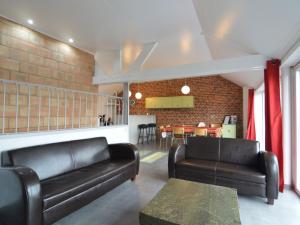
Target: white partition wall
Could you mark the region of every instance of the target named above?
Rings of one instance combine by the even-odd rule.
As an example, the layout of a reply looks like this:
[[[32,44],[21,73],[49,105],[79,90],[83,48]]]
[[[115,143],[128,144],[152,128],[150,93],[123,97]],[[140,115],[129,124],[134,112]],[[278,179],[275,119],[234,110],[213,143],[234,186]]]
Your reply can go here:
[[[85,128],[79,129],[58,131],[40,132],[33,133],[13,134],[0,136],[0,153],[3,151],[32,146],[36,146],[46,144],[68,141],[84,139],[92,138],[97,137],[106,137],[109,144],[118,143],[129,142],[129,134],[127,125],[121,125],[119,126],[109,126],[97,128]]]

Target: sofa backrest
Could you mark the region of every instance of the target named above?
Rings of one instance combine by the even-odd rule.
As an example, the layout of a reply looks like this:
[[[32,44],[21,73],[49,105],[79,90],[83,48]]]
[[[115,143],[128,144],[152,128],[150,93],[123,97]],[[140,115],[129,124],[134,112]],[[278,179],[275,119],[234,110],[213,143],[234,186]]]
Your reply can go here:
[[[218,161],[219,159],[219,138],[203,137],[188,137],[187,141],[186,152],[186,158],[189,159],[198,159],[205,160]]]
[[[24,166],[33,169],[38,175],[40,180],[42,180],[75,170],[110,158],[108,146],[106,139],[107,138],[102,137],[98,138],[95,138],[50,144],[19,149],[5,152],[2,157],[2,166]]]
[[[258,160],[259,147],[259,143],[260,142],[243,139],[241,139],[221,138],[220,141],[220,161],[223,162],[233,163],[250,166],[257,166]]]
[[[259,142],[243,139],[220,138],[206,137],[190,137],[187,139],[186,152],[186,158],[191,159],[196,159],[216,161],[245,165],[252,166],[257,166],[258,160],[259,146]]]

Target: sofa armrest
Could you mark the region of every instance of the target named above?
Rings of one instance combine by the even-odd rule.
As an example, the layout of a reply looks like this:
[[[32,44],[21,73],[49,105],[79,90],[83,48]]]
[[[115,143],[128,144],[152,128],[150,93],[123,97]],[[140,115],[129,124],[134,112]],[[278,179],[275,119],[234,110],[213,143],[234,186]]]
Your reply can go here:
[[[174,177],[175,177],[175,165],[176,163],[185,159],[185,150],[186,146],[184,145],[173,145],[170,150],[169,152],[168,165],[168,170],[169,178]]]
[[[267,198],[272,199],[276,199],[278,198],[279,186],[279,174],[278,163],[276,155],[271,152],[260,152],[259,156],[260,164],[260,168],[262,172],[266,174],[267,190],[266,189]]]
[[[5,225],[42,225],[42,204],[41,191],[39,179],[36,173],[32,169],[23,167],[1,167],[0,171],[0,221]]]
[[[136,173],[137,175],[139,171],[139,167],[140,159],[138,150],[136,146],[132,144],[126,143],[121,143],[117,144],[110,144],[109,146],[109,150],[111,159],[132,159],[136,161]]]

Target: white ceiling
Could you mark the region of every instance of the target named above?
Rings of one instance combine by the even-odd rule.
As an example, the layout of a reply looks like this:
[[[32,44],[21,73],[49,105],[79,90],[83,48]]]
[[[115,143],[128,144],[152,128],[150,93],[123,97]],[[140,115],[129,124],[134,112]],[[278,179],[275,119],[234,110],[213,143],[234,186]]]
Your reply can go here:
[[[116,95],[116,94],[121,92],[123,89],[123,84],[107,84],[103,85],[99,85],[98,88],[98,93],[106,95],[110,95],[111,96]]]
[[[300,13],[299,15],[300,4],[299,0],[214,0],[194,0],[195,4],[195,8],[206,37],[220,43],[223,41],[225,46],[226,44],[230,45],[230,51],[216,53],[213,57],[218,58],[224,55],[228,58],[233,51],[238,49],[247,54],[253,54],[257,53],[274,58],[281,58],[288,48],[299,38],[300,24]],[[210,47],[214,53],[217,45],[212,45]]]
[[[26,25],[26,20],[31,17],[35,22],[32,28],[66,42],[70,36],[75,39],[75,46],[98,55],[100,60],[97,65],[103,73],[113,73],[115,63],[112,62],[115,57],[119,57],[118,51],[125,53],[124,49],[131,48],[130,55],[149,43],[156,43],[155,48],[151,51],[143,64],[142,70],[146,70],[176,66],[184,64],[201,63],[220,59],[233,58],[256,54],[272,58],[282,58],[287,51],[300,36],[300,0],[294,0],[184,0],[76,0],[0,0],[0,14],[22,24]],[[222,75],[224,77],[242,86],[257,87],[263,79],[263,71],[249,71]],[[138,57],[131,57],[133,61]]]
[[[260,54],[270,58],[277,58],[281,59],[284,55],[300,37],[300,1],[298,0],[242,0],[225,0],[221,1],[217,0],[194,0],[195,6],[200,23],[202,27],[213,59],[220,59],[224,58],[255,54]],[[222,75],[223,77],[232,81],[241,86],[256,88],[262,83],[264,75],[264,70],[253,71],[249,71]]]

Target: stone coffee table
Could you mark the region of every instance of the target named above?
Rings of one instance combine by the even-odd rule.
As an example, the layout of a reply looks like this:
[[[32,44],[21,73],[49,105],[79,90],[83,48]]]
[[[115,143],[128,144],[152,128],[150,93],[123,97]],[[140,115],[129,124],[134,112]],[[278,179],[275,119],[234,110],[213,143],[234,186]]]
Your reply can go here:
[[[176,179],[170,179],[167,183],[151,202],[140,212],[140,225],[241,225],[240,219],[237,193],[235,189],[200,183]]]

